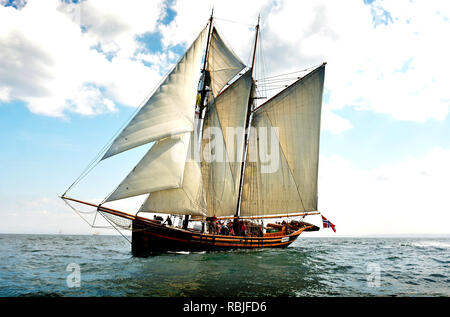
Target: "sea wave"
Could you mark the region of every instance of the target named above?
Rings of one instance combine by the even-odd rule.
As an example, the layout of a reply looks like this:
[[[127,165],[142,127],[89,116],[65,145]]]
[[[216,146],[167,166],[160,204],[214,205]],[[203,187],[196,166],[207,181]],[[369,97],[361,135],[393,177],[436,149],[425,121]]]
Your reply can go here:
[[[422,248],[431,248],[429,247],[435,248],[446,249],[450,248],[450,242],[436,241],[432,241],[424,240],[422,241],[412,242],[412,246]]]
[[[65,236],[0,235],[0,296],[172,296],[189,297],[232,296],[243,297],[266,296],[450,296],[450,260],[448,251],[450,239],[398,238],[300,238],[290,248],[225,252],[182,252],[139,258],[132,257],[129,243],[119,236]],[[79,267],[80,287],[69,287],[67,278],[75,278]]]

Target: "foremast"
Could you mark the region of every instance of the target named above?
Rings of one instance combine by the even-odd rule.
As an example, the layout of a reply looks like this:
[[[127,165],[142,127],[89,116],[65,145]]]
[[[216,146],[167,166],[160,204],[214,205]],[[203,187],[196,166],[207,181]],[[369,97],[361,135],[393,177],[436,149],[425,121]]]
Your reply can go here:
[[[203,111],[206,106],[205,105],[205,100],[207,91],[206,86],[208,82],[209,78],[209,74],[207,69],[207,65],[210,46],[211,39],[211,35],[213,23],[213,17],[214,9],[212,9],[211,15],[209,21],[208,33],[206,46],[203,66],[202,71],[202,80],[203,78],[202,88],[200,93],[199,110],[199,119],[202,119],[203,115]]]

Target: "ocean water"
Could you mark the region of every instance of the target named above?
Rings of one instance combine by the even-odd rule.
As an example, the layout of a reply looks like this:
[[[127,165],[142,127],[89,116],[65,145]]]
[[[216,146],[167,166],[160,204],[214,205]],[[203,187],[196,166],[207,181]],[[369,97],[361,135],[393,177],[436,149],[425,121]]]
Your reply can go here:
[[[450,296],[450,238],[300,238],[287,249],[277,249],[208,253],[180,253],[166,254],[144,258],[136,258],[131,255],[129,242],[120,236],[15,235],[0,235],[0,297],[30,296],[97,297],[103,296],[196,297],[214,297],[345,296]]]

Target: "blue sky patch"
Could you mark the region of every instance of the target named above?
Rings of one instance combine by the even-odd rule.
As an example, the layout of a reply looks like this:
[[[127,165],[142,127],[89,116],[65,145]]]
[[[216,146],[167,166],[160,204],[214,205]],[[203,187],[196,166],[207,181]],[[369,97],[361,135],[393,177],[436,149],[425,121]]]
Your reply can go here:
[[[444,120],[429,120],[424,123],[397,120],[388,115],[367,111],[358,110],[350,107],[345,107],[345,109],[333,111],[348,120],[353,125],[351,129],[338,134],[334,134],[327,131],[322,131],[320,147],[321,155],[327,156],[338,155],[353,162],[355,166],[364,169],[378,168],[380,165],[403,161],[409,157],[421,157],[437,146],[446,148],[450,147],[450,115]]]
[[[4,1],[1,1],[0,4],[4,6],[5,7],[13,7],[17,9],[21,9],[22,8],[26,5],[27,1],[28,0],[8,0]]]
[[[152,33],[147,33],[137,36],[137,40],[144,44],[147,50],[152,53],[158,52],[162,51],[163,47],[162,42],[162,34],[159,32],[154,32]]]
[[[167,0],[165,3],[166,7],[165,5],[166,10],[164,15],[162,19],[159,22],[164,25],[168,25],[169,24],[173,21],[177,14],[176,15],[176,11],[173,10],[172,7],[175,3],[175,0]]]
[[[379,5],[374,5],[375,0],[363,0],[365,5],[370,5],[371,7],[371,11],[373,22],[374,27],[376,27],[379,25],[388,25],[389,23],[393,23],[393,19],[390,13]]]

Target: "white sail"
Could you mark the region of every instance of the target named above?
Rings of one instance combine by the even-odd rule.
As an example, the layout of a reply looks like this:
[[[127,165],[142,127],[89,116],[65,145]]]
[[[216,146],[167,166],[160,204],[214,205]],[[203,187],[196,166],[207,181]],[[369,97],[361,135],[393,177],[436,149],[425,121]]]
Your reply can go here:
[[[215,97],[229,81],[242,70],[246,67],[237,56],[221,37],[215,27],[214,27],[212,32],[208,57],[208,70],[210,75],[212,91]]]
[[[248,71],[219,95],[215,100],[214,104],[210,105],[204,123],[202,152],[203,156],[202,167],[203,181],[205,189],[209,215],[223,216],[235,214],[236,210],[239,191],[241,166],[243,154],[245,130],[244,130],[246,119],[251,87],[251,71]]]
[[[106,202],[140,195],[171,188],[177,188],[182,186],[185,163],[189,145],[190,133],[184,133],[184,134],[166,138],[156,142],[136,166],[107,199]]]
[[[206,204],[203,189],[201,170],[199,162],[195,160],[195,155],[193,155],[195,150],[194,137],[194,133],[190,133],[190,150],[185,164],[182,185],[178,188],[164,190],[151,193],[138,212],[147,212],[164,213],[190,215],[197,215],[202,216],[206,215]]]
[[[152,96],[114,141],[102,159],[104,159],[135,147],[173,135],[193,131],[194,127],[194,109],[201,66],[201,63],[205,41],[205,36],[207,32],[205,28],[200,34],[175,67]]]
[[[249,143],[240,213],[242,216],[288,214],[288,213],[317,210],[317,183],[321,109],[325,67],[321,66],[277,95],[256,111],[253,116],[251,135]],[[267,149],[271,152],[268,156],[272,162],[266,162],[262,149]],[[260,134],[256,137],[259,130],[266,129],[268,138],[264,137]],[[277,163],[275,169],[267,168],[268,164]],[[269,132],[275,127],[275,135]],[[277,145],[271,149],[270,144]]]

